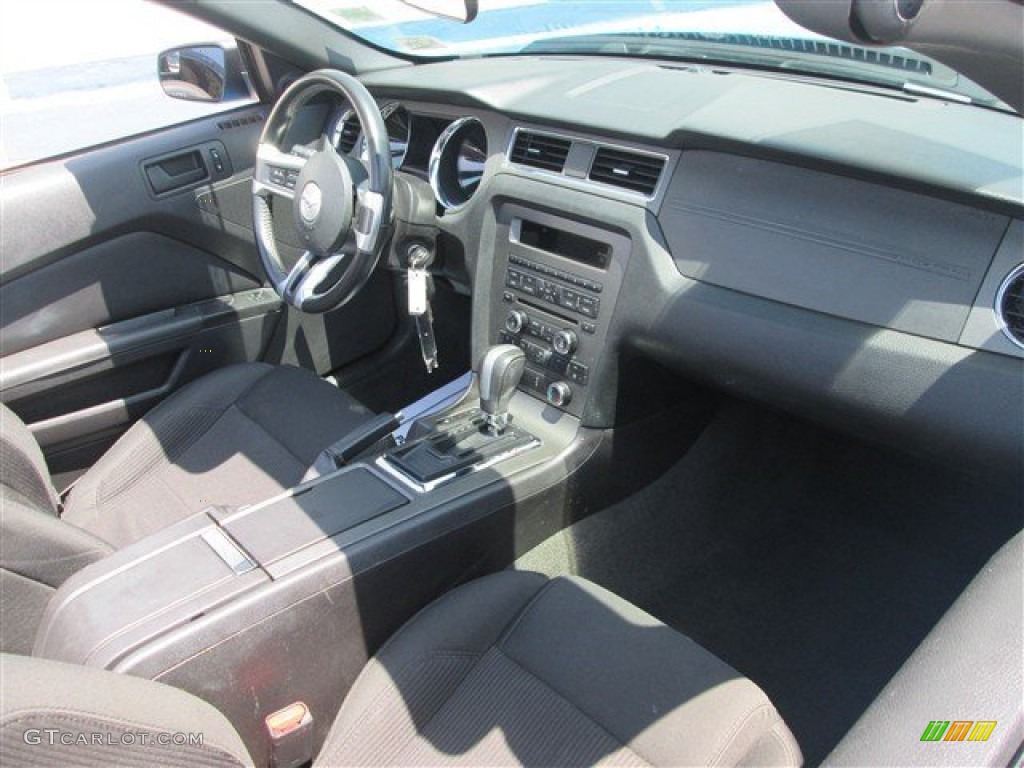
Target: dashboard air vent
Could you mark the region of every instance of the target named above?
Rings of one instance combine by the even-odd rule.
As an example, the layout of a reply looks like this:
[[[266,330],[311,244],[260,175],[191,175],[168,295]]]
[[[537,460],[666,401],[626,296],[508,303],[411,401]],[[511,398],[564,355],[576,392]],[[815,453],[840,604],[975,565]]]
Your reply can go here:
[[[260,114],[253,114],[237,118],[219,121],[217,124],[220,130],[226,130],[246,125],[262,122],[264,117]]]
[[[1002,322],[1005,333],[1018,345],[1024,347],[1024,264],[1022,264],[1008,275],[999,292],[996,309]]]
[[[361,133],[361,126],[357,117],[353,112],[349,112],[343,119],[340,132],[338,134],[337,145],[337,149],[344,154],[350,154],[355,147]]]
[[[666,158],[616,149],[602,146],[598,148],[590,169],[589,178],[594,181],[616,186],[651,196],[655,192]]]
[[[561,173],[564,167],[572,144],[571,140],[543,134],[521,131],[517,135],[511,151],[511,161],[519,164]]]

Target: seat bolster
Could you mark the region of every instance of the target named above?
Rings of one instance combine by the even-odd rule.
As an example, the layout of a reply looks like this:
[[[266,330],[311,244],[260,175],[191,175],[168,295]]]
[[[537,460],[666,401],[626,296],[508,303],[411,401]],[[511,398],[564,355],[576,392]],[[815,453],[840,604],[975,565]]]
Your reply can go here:
[[[3,513],[1,529],[3,538],[0,544],[0,568],[54,588],[58,587],[68,578],[82,568],[110,554],[113,550],[108,544],[90,533],[60,520],[55,516],[41,512],[18,494],[6,488],[0,488],[0,503]]]
[[[356,731],[370,715],[380,718],[390,702],[401,707],[416,724],[421,726],[443,699],[434,689],[450,689],[466,675],[479,658],[493,646],[511,621],[547,583],[547,578],[538,574],[503,572],[461,586],[424,608],[384,645],[365,667],[345,699],[317,760],[317,765],[350,764],[337,756],[364,745],[355,745]]]
[[[626,600],[584,579],[566,576],[553,579],[508,630],[498,646],[509,657],[579,709],[643,759],[654,765],[737,765],[764,739],[774,740],[772,732],[781,727],[794,751],[786,765],[798,765],[802,759],[798,748],[767,696],[751,681],[687,637],[670,628]]]
[[[780,717],[774,726],[759,736],[743,755],[736,760],[735,764],[744,768],[758,768],[766,766],[787,766],[800,765],[802,758],[802,753],[795,739]]]
[[[0,652],[30,653],[37,628],[48,601],[57,587],[78,570],[110,554],[112,550],[106,543],[86,532],[63,522],[50,512],[40,510],[21,495],[5,486],[0,486],[0,618]]]
[[[100,670],[46,660],[3,654],[0,659],[4,695],[0,701],[0,752],[10,764],[29,766],[75,765],[164,765],[184,768],[246,766],[254,764],[236,731],[219,711],[191,694],[159,683]],[[201,734],[201,743],[190,742],[188,734]]]
[[[258,381],[240,397],[237,404],[239,409],[282,445],[306,467],[312,466],[320,452],[372,417],[373,413],[345,392],[332,386],[307,369],[290,366],[274,366],[268,375]]]
[[[0,402],[0,485],[8,487],[25,497],[33,505],[51,514],[56,514],[59,500],[57,493],[52,484],[42,451],[29,429],[13,411]]]

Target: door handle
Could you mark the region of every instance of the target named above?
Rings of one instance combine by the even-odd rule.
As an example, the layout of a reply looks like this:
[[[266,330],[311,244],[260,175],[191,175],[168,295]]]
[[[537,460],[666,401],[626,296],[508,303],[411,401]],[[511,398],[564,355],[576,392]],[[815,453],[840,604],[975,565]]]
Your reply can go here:
[[[196,149],[162,158],[144,165],[145,174],[155,194],[160,195],[189,186],[207,179],[210,174],[200,150]]]

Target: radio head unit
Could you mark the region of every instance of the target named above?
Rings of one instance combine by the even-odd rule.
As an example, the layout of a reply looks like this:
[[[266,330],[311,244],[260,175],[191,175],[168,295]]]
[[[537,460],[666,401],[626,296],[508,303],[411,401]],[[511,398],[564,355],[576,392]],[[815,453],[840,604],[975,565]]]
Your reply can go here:
[[[628,237],[594,225],[507,202],[499,210],[499,232],[494,259],[494,279],[489,342],[514,344],[525,351],[527,363],[519,388],[557,408],[580,418],[597,383],[613,310],[631,248]]]

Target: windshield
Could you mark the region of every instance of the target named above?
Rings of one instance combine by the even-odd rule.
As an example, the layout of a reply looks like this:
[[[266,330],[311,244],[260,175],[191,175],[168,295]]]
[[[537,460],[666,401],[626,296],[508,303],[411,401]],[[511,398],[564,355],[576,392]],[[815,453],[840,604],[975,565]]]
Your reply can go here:
[[[517,54],[579,54],[663,58],[801,72],[904,89],[923,95],[950,96],[1004,109],[1002,103],[972,82],[934,60],[900,48],[869,49],[834,41],[814,34],[791,22],[771,0],[479,0],[479,15],[469,24],[433,17],[395,0],[294,0],[329,21],[372,44],[403,56],[438,58]]]

